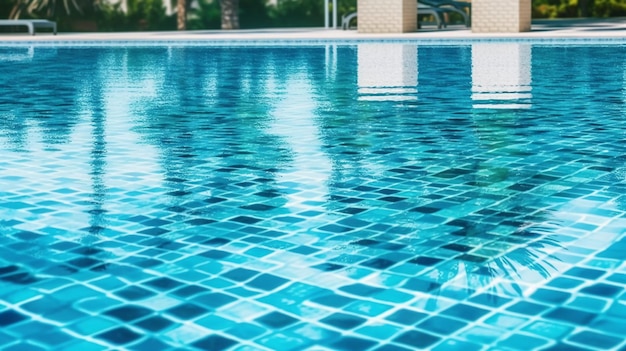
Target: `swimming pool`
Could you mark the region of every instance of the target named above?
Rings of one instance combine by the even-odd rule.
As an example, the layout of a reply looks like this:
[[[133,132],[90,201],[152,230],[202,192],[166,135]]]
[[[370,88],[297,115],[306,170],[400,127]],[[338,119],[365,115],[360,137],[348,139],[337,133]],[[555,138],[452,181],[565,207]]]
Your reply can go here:
[[[519,42],[480,42],[457,45],[365,42],[357,44],[249,46],[62,46],[26,45],[0,48],[0,343],[2,350],[415,350],[626,350],[626,264],[626,46]]]

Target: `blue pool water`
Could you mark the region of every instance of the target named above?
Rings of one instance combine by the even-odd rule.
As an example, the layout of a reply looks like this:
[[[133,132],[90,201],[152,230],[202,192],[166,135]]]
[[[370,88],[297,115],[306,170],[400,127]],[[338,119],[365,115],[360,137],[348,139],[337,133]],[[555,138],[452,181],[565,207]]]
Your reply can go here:
[[[0,350],[60,350],[378,350],[626,350],[626,47],[619,45],[569,45],[505,42],[441,45],[372,42],[353,45],[259,46],[239,47],[17,46],[0,49]]]

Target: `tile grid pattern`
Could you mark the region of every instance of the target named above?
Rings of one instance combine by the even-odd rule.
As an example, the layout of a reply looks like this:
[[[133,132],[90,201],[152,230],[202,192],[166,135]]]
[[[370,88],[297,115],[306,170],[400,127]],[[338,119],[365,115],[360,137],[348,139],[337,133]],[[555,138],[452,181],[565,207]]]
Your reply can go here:
[[[366,145],[349,123],[329,124],[325,132],[340,134],[326,145],[325,154],[332,155],[339,173],[324,185],[304,175],[286,178],[290,167],[252,162],[251,151],[268,149],[262,137],[251,140],[249,146],[221,145],[218,157],[209,154],[216,144],[192,146],[188,133],[175,136],[185,141],[178,147],[161,146],[169,172],[149,170],[157,156],[134,151],[150,149],[140,142],[124,148],[129,137],[125,113],[109,113],[106,167],[98,149],[86,153],[85,145],[98,146],[97,136],[65,142],[61,134],[34,129],[51,140],[20,145],[16,127],[0,129],[4,159],[0,162],[2,187],[0,209],[0,343],[8,350],[96,350],[100,349],[161,350],[187,348],[210,350],[408,350],[430,348],[436,350],[526,349],[623,350],[626,309],[626,266],[623,261],[625,220],[623,169],[605,162],[622,160],[626,151],[607,127],[621,123],[618,116],[562,121],[558,115],[542,118],[541,123],[559,122],[560,129],[522,144],[503,141],[498,122],[468,133],[459,118],[429,120],[437,126],[410,125],[414,120],[395,120],[394,144],[384,140],[394,113],[411,108],[387,103],[367,131],[381,139]],[[212,130],[205,139],[217,144],[223,136],[233,137],[227,126],[213,129],[207,123],[194,131]],[[375,169],[365,173],[351,171],[364,154]],[[75,128],[79,131],[93,124],[83,117]],[[175,173],[177,164],[191,166],[191,172]],[[158,137],[168,137],[179,132],[176,125]],[[429,90],[421,84],[422,104]],[[125,168],[128,158],[136,167]],[[155,130],[135,128],[147,134]]]

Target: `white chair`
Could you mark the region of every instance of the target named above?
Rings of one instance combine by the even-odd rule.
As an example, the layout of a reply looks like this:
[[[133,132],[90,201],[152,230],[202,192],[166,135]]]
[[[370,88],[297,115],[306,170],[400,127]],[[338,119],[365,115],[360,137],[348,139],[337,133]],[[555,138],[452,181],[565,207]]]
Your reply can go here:
[[[418,3],[418,16],[426,15],[430,15],[434,17],[437,24],[437,28],[440,29],[446,26],[444,20],[443,22],[442,16],[447,10]],[[350,28],[350,22],[357,17],[357,12],[353,12],[342,16],[342,29],[346,30]],[[420,26],[418,20],[418,29]]]
[[[53,34],[56,35],[57,31],[56,22],[47,20],[35,19],[15,19],[11,20],[0,20],[0,26],[23,26],[27,27],[29,34],[34,36],[37,29],[43,28],[52,29]]]

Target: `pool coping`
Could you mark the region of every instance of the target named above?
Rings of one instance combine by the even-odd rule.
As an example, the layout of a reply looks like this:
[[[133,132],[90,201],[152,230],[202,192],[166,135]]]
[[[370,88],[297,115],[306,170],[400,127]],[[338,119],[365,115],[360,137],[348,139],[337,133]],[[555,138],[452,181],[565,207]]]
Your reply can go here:
[[[138,32],[59,33],[55,35],[43,32],[33,36],[23,33],[0,33],[0,46],[47,45],[61,46],[126,45],[138,46],[167,45],[292,45],[346,44],[370,42],[413,43],[439,45],[457,45],[465,43],[506,41],[544,43],[562,43],[626,44],[626,17],[624,18],[554,20],[534,20],[531,32],[515,33],[474,33],[463,25],[451,25],[441,30],[429,27],[421,29],[416,32],[384,34],[359,33],[355,30],[349,30],[318,28],[280,28],[250,29],[227,31],[217,30]]]

